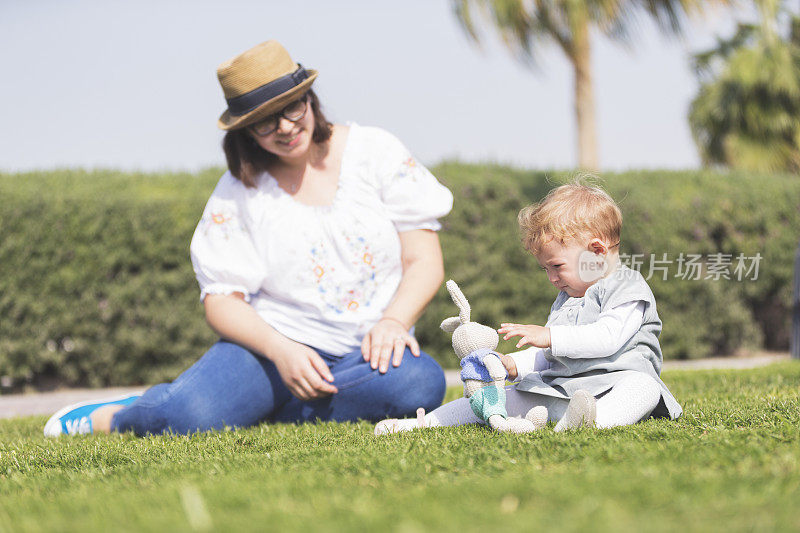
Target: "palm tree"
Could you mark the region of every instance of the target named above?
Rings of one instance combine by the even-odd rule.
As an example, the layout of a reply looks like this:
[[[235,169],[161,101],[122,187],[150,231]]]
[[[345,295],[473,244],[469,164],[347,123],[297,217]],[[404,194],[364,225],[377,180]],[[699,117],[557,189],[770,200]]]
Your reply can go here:
[[[480,14],[492,20],[507,47],[521,59],[530,64],[534,59],[534,53],[539,44],[548,41],[556,43],[568,58],[574,70],[574,101],[578,135],[579,167],[587,169],[599,168],[596,134],[594,96],[591,66],[591,30],[596,29],[613,39],[630,44],[637,21],[644,16],[652,17],[661,29],[670,34],[680,34],[686,14],[698,14],[704,7],[715,2],[700,0],[452,0],[457,18],[469,36],[475,41],[479,40],[472,8],[476,5]],[[715,0],[716,3],[728,3],[728,0]]]
[[[695,141],[705,164],[718,164],[751,171],[772,172],[783,171],[800,172],[800,17],[788,14],[781,16],[781,4],[779,0],[757,0],[760,16],[758,24],[740,24],[732,38],[719,41],[715,49],[694,56],[695,68],[702,82],[700,90],[690,107],[689,119]],[[779,26],[778,21],[789,22],[784,29]]]

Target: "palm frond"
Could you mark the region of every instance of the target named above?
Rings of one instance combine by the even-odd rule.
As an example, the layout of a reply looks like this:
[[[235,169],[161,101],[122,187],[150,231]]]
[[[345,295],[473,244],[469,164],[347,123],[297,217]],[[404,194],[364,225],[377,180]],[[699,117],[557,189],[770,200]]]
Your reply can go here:
[[[588,21],[590,25],[620,43],[630,44],[641,29],[641,23],[644,18],[651,18],[667,35],[680,35],[688,18],[699,14],[712,5],[730,5],[735,0],[452,0],[456,17],[471,39],[479,40],[474,13],[471,6],[476,7],[481,17],[492,23],[512,52],[532,56],[541,41],[557,42],[567,53],[571,46],[574,30],[579,22]]]
[[[705,76],[712,75],[715,68],[729,58],[732,53],[737,50],[751,44],[757,31],[757,25],[751,24],[739,23],[732,37],[725,39],[717,38],[716,46],[703,52],[696,53],[692,59],[692,68],[698,76]]]
[[[689,115],[690,126],[704,164],[719,164],[746,170],[770,172],[784,171],[797,172],[800,166],[800,47],[790,41],[776,39],[774,33],[767,39],[764,23],[740,28],[735,36],[701,58],[708,65],[701,75],[705,78],[697,96],[691,105]]]

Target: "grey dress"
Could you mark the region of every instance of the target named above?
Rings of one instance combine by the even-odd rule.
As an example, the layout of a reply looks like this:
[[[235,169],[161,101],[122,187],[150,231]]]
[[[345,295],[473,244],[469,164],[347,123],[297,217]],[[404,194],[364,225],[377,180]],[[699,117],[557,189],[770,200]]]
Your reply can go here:
[[[641,301],[645,303],[643,322],[639,330],[615,353],[606,357],[574,358],[553,355],[551,348],[543,351],[550,367],[539,372],[533,372],[523,377],[517,386],[518,390],[557,398],[568,399],[578,390],[584,390],[597,397],[607,392],[623,378],[633,372],[644,373],[656,380],[661,388],[661,400],[651,416],[677,418],[683,413],[681,407],[660,378],[663,357],[658,339],[663,325],[657,313],[655,298],[648,284],[640,273],[621,264],[617,270],[589,287],[582,298],[569,297],[564,291],[559,293],[553,305],[546,325],[587,325],[597,321],[601,312],[627,302]]]

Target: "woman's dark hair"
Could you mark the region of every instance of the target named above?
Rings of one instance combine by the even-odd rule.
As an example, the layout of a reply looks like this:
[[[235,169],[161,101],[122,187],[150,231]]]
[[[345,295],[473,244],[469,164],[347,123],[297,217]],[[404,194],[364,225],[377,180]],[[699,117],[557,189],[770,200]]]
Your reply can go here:
[[[256,178],[268,168],[271,163],[275,161],[276,156],[260,147],[250,134],[245,127],[227,132],[222,143],[227,162],[228,168],[232,175],[241,181],[248,187],[254,187]],[[322,113],[319,99],[312,89],[305,94],[309,101],[315,122],[314,130],[312,134],[312,142],[317,143],[323,143],[330,139],[332,132],[332,125]]]

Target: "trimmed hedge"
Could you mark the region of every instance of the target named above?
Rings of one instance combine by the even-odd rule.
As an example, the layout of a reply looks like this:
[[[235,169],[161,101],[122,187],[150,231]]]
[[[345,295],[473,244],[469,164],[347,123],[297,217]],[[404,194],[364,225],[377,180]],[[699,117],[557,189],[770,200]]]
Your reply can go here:
[[[62,384],[94,386],[151,383],[174,378],[216,340],[204,321],[188,253],[189,238],[221,171],[213,169],[196,174],[148,174],[74,170],[0,175],[0,236],[0,372],[5,386]],[[727,254],[762,255],[757,281],[679,279],[673,262],[666,282],[656,275],[650,280],[664,325],[662,345],[666,358],[687,358],[730,353],[744,349],[787,349],[789,335],[793,258],[800,232],[800,180],[795,176],[761,176],[703,171],[681,172],[649,171],[606,175],[600,183],[619,201],[625,217],[621,253],[677,259],[680,254]],[[545,173],[488,165],[442,164],[432,170],[456,194],[455,210],[444,220],[443,243],[447,276],[456,280],[472,303],[474,320],[496,325],[505,320],[544,323],[556,292],[533,259],[521,248],[515,219],[519,209],[570,177],[568,173]],[[443,287],[417,326],[417,335],[424,348],[446,366],[456,366],[447,335],[437,328],[442,319],[456,312]],[[507,341],[500,350],[511,351],[514,345]]]

